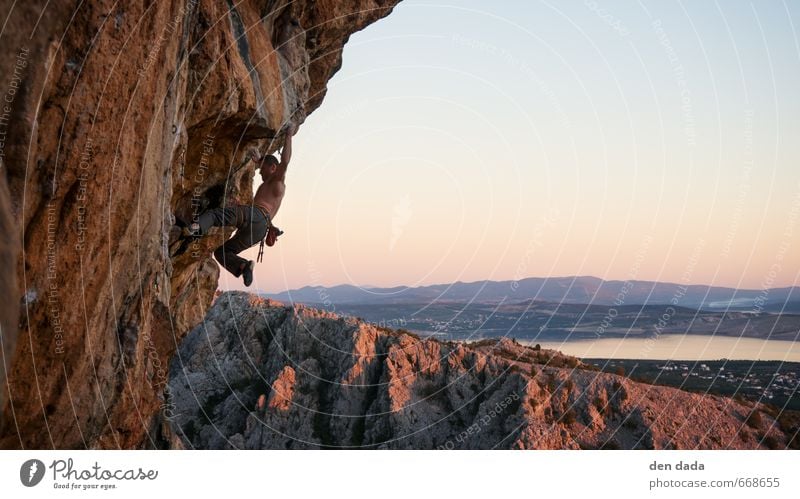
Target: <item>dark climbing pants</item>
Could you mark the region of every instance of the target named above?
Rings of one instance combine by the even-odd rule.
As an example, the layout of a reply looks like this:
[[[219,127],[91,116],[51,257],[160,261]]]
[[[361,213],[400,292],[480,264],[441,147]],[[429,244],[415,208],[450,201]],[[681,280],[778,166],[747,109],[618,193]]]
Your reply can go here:
[[[260,242],[265,237],[270,224],[269,216],[254,206],[242,205],[232,207],[220,208],[209,210],[200,215],[198,222],[200,226],[201,234],[206,234],[211,227],[235,226],[237,230],[233,237],[224,243],[213,252],[217,261],[232,274],[237,277],[241,275],[247,260],[237,255]]]

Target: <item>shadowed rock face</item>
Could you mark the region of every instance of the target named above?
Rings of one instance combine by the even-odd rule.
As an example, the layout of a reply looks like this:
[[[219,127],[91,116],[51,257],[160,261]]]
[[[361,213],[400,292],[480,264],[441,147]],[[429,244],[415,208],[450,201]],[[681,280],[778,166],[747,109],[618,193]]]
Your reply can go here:
[[[694,394],[671,388],[633,382],[623,377],[594,371],[576,359],[557,352],[524,347],[508,339],[488,340],[468,345],[427,340],[299,305],[292,307],[237,291],[219,295],[204,322],[189,333],[172,360],[163,434],[174,448],[228,448],[271,449],[331,447],[429,449],[541,449],[654,448],[713,449],[787,446],[787,437],[771,417],[756,407],[722,397]],[[754,409],[759,417],[745,422]]]
[[[15,300],[9,300],[5,306],[0,307],[0,360],[0,408],[4,404],[7,397],[6,374],[16,342],[17,328],[17,308]],[[0,269],[14,269],[18,244],[16,231],[11,217],[10,202],[3,172],[0,168],[0,234],[4,234],[0,242]],[[13,271],[0,272],[0,296],[13,297],[17,295],[15,276]]]
[[[180,258],[169,259],[175,216],[188,219],[203,208],[252,199],[252,168],[235,169],[253,146],[273,153],[282,141],[287,122],[301,123],[323,100],[328,79],[340,68],[342,47],[352,33],[388,14],[399,0],[251,0],[228,2],[217,0],[171,0],[137,3],[92,0],[56,2],[32,1],[13,7],[1,40],[7,52],[25,50],[26,66],[10,116],[13,126],[4,145],[4,165],[0,173],[0,224],[4,237],[0,247],[3,347],[11,352],[17,317],[21,317],[15,355],[10,367],[10,401],[4,404],[0,447],[55,448],[85,447],[126,448],[155,445],[169,360],[186,332],[204,317],[215,290],[219,272],[207,249],[222,241],[219,233]],[[13,58],[2,62],[3,77],[14,72]],[[4,234],[24,234],[20,246]]]

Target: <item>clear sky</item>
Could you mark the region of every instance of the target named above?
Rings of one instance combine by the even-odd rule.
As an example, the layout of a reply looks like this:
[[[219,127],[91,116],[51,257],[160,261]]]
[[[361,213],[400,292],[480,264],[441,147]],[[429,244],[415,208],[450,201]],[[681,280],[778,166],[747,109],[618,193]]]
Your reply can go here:
[[[391,15],[352,37],[345,49],[343,69],[330,81],[327,97],[297,133],[285,200],[275,223],[287,232],[258,267],[253,289],[276,291],[310,285],[392,286],[542,276],[590,275],[610,279],[641,279],[757,288],[796,285],[800,280],[800,10],[798,2],[514,1],[449,1],[403,0]],[[241,283],[222,271],[220,288],[242,289]]]

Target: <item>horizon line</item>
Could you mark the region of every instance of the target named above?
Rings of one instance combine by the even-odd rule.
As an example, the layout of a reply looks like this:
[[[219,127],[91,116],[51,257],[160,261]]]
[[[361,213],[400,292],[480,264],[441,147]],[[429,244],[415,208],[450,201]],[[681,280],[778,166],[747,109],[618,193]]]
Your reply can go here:
[[[758,290],[773,290],[799,288],[800,286],[796,284],[783,286],[754,288],[746,287],[735,287],[723,285],[703,284],[693,283],[689,284],[685,284],[669,281],[661,281],[641,279],[605,279],[590,275],[567,275],[565,276],[553,276],[549,277],[535,276],[530,276],[518,279],[511,279],[463,281],[459,280],[454,281],[420,285],[418,286],[411,286],[404,284],[381,286],[360,286],[355,284],[345,283],[326,285],[314,285],[310,284],[295,288],[288,288],[278,292],[265,291],[260,289],[254,292],[262,294],[277,295],[307,288],[331,288],[344,286],[348,286],[364,290],[377,289],[397,288],[404,287],[410,289],[415,289],[439,286],[450,286],[456,284],[475,284],[487,282],[503,283],[504,282],[519,282],[532,279],[542,279],[546,280],[551,279],[571,279],[575,280],[583,278],[587,278],[594,279],[605,282],[643,282],[690,287],[703,287],[729,289],[738,291],[747,290],[753,291]]]

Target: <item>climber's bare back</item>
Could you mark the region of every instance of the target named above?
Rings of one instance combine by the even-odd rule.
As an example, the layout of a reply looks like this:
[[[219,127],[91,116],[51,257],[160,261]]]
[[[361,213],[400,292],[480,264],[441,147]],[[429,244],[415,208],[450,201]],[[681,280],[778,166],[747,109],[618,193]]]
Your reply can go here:
[[[276,175],[271,178],[267,177],[257,191],[254,198],[254,204],[266,210],[269,214],[271,219],[275,219],[285,193],[285,184],[284,179]]]

